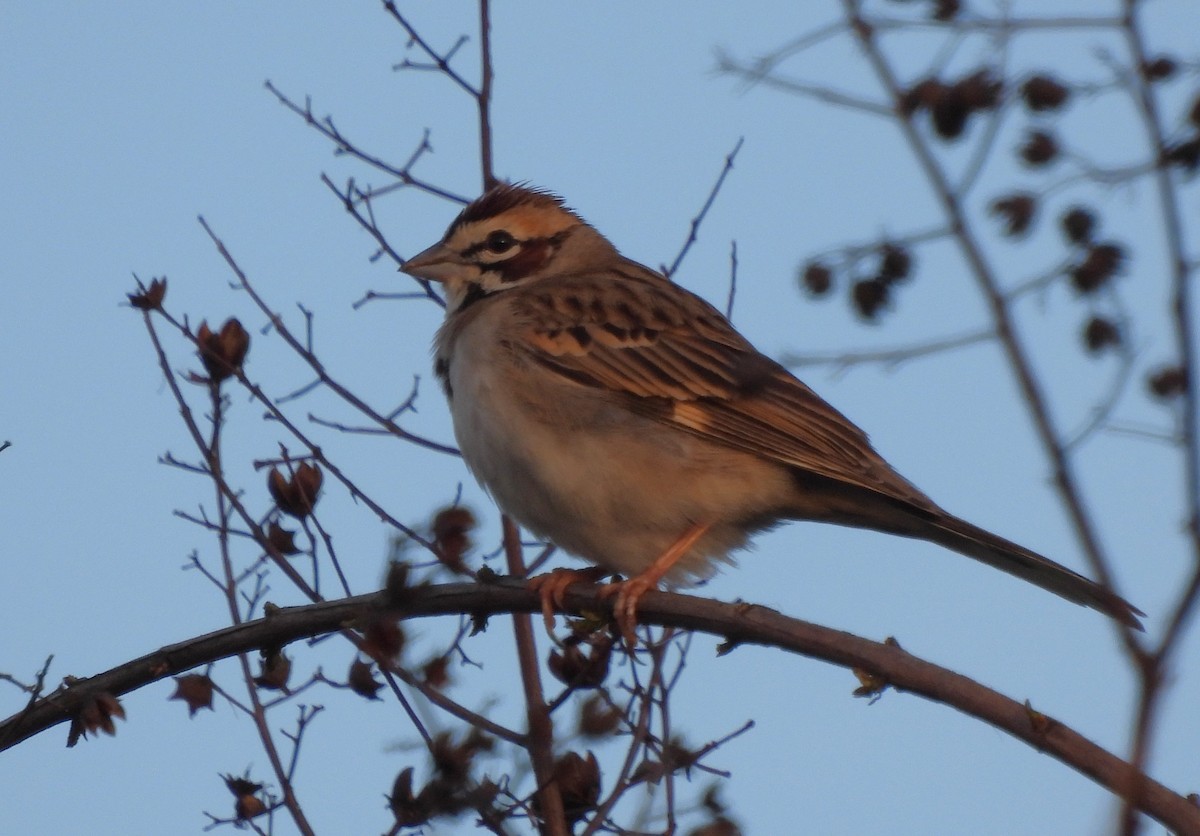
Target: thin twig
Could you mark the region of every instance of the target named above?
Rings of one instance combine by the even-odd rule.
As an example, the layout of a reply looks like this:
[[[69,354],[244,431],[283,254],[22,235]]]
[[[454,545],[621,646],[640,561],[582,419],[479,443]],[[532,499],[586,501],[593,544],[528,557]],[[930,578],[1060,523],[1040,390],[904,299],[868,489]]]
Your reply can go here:
[[[685,256],[697,239],[699,227],[713,204],[727,176],[732,169],[734,161],[744,142],[744,136],[737,141],[731,152],[726,155],[723,166],[707,198],[698,213],[691,221],[688,235],[678,254],[670,266],[664,270],[664,274],[669,277],[674,275]]]

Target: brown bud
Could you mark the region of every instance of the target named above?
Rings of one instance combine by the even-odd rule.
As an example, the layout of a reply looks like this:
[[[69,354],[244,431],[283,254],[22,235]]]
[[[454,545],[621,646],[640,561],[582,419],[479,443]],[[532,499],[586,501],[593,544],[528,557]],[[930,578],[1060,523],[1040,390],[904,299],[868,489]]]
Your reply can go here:
[[[1145,63],[1143,67],[1143,73],[1146,79],[1153,82],[1167,79],[1174,74],[1177,68],[1176,62],[1170,56],[1159,56]]]
[[[800,277],[800,282],[804,290],[812,297],[821,297],[828,293],[832,286],[833,278],[832,270],[822,262],[812,261],[805,265]]]
[[[1075,244],[1084,244],[1091,241],[1096,224],[1096,217],[1090,209],[1078,206],[1073,206],[1061,216],[1060,223],[1061,229],[1069,242]]]
[[[384,685],[374,678],[372,664],[357,657],[351,664],[346,683],[353,692],[371,700],[379,700],[377,693]]]
[[[189,717],[193,717],[197,711],[203,708],[213,709],[213,702],[214,684],[209,676],[200,674],[189,674],[175,678],[177,686],[176,691],[169,699],[185,701],[189,712]]]
[[[278,508],[285,513],[297,518],[302,518],[312,513],[323,481],[323,474],[317,466],[304,461],[293,472],[290,479],[286,477],[276,468],[272,468],[268,476],[268,489]]]
[[[1027,108],[1034,112],[1052,111],[1061,108],[1067,101],[1070,94],[1069,89],[1052,77],[1044,74],[1038,74],[1028,78],[1021,88],[1021,95]]]
[[[1117,325],[1106,318],[1098,316],[1092,316],[1085,325],[1083,332],[1083,341],[1089,353],[1094,354],[1099,354],[1109,347],[1121,345],[1121,334]]]
[[[1123,246],[1110,242],[1091,244],[1082,261],[1069,270],[1073,286],[1081,293],[1086,294],[1091,293],[1103,286],[1121,269],[1126,258]]]
[[[1036,213],[1037,201],[1034,195],[1026,193],[1014,193],[994,200],[989,207],[990,214],[1001,218],[1005,223],[1003,234],[1009,237],[1019,236],[1027,232]]]
[[[211,382],[220,383],[240,370],[247,354],[251,338],[236,318],[229,318],[218,332],[211,331],[206,322],[202,322],[197,333],[198,354]]]
[[[852,301],[860,316],[868,320],[875,320],[880,310],[886,306],[889,300],[888,286],[877,279],[858,280],[852,287]]]
[[[1167,400],[1175,398],[1186,392],[1188,388],[1188,381],[1186,373],[1182,366],[1175,365],[1161,367],[1150,374],[1147,380],[1148,387],[1152,395],[1161,400]]]
[[[1054,161],[1057,157],[1060,150],[1056,139],[1046,131],[1037,130],[1030,133],[1019,150],[1019,154],[1025,163],[1033,167],[1038,167],[1046,165]]]
[[[148,288],[139,288],[139,292],[126,295],[133,307],[140,310],[161,310],[167,287],[166,277],[152,280]]]

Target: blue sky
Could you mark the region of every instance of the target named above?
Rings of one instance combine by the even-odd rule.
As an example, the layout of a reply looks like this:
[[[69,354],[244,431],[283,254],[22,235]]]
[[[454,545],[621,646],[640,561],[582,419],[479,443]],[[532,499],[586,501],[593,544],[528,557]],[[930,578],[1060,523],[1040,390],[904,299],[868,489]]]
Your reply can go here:
[[[478,190],[472,105],[437,74],[391,71],[405,55],[405,37],[375,3],[7,4],[0,11],[0,194],[5,300],[0,319],[0,438],[14,445],[0,456],[0,670],[25,679],[53,652],[52,678],[90,675],[157,647],[223,626],[223,602],[196,573],[181,570],[192,550],[211,560],[211,538],[172,514],[212,500],[203,482],[157,463],[162,453],[192,454],[138,317],[120,304],[138,276],[168,276],[170,309],[215,323],[237,314],[254,334],[250,374],[281,395],[308,378],[269,336],[195,219],[203,214],[275,308],[299,324],[298,302],[316,312],[317,350],[337,376],[385,410],[428,376],[428,346],[441,314],[428,302],[350,306],[366,292],[408,288],[317,179],[384,181],[331,151],[262,87],[267,78],[379,154],[402,161],[429,127],[434,148],[420,175],[465,195]],[[672,260],[728,151],[745,136],[738,162],[677,279],[723,307],[732,239],[738,243],[737,325],[765,352],[810,354],[902,344],[980,326],[984,312],[950,246],[936,243],[918,252],[920,272],[882,328],[860,324],[839,299],[813,303],[795,290],[795,268],[809,255],[879,234],[902,234],[936,224],[936,209],[888,123],[733,81],[714,72],[716,48],[752,58],[836,16],[834,4],[759,3],[751,15],[718,3],[520,4],[495,9],[497,173],[556,190],[629,255],[652,265]],[[697,746],[755,719],[759,726],[713,755],[711,765],[734,773],[723,794],[747,832],[881,833],[1098,833],[1114,805],[1093,783],[989,727],[913,697],[890,694],[872,707],[851,698],[852,676],[822,663],[749,648],[714,660],[714,640],[699,638],[677,697],[675,719]],[[930,545],[800,523],[771,534],[702,591],[725,600],[740,598],[875,639],[895,635],[908,650],[1032,703],[1111,749],[1124,750],[1134,687],[1103,618]],[[869,432],[879,450],[947,509],[1080,569],[1083,564],[998,350],[981,346],[896,368],[806,369],[804,379]],[[247,724],[225,705],[190,722],[164,682],[129,697],[118,734],[67,750],[58,728],[0,757],[0,831],[145,834],[201,832],[204,811],[229,807],[216,773],[267,769]],[[1187,560],[1175,531],[1178,466],[1168,447],[1103,433],[1080,449],[1079,468],[1128,597],[1149,613],[1151,630]],[[299,788],[322,832],[382,832],[389,823],[381,799],[399,768],[421,760],[399,711],[324,692],[311,698],[330,708],[310,734]],[[322,443],[400,518],[417,523],[454,497],[459,486],[483,519],[480,553],[495,543],[496,514],[458,461],[384,439],[325,435]],[[1020,313],[1053,390],[1055,417],[1067,428],[1083,423],[1113,369],[1080,357],[1075,336],[1081,309],[1067,292],[1051,290],[1030,299]],[[1105,226],[1148,243],[1126,280],[1140,363],[1169,357],[1149,188],[1105,192]],[[1171,685],[1151,772],[1172,787],[1191,792],[1200,733],[1194,710],[1200,671],[1184,665]],[[356,592],[378,587],[388,534],[368,512],[331,490],[324,499]],[[456,209],[408,191],[381,204],[381,222],[404,255],[435,241]],[[277,434],[242,396],[234,395],[231,475],[266,500],[250,460],[272,455]],[[1069,115],[1109,163],[1136,147],[1138,126],[1125,110],[1102,103],[1081,104]],[[785,66],[791,75],[875,95],[863,64],[843,39]],[[1052,230],[1018,246],[988,244],[1009,282],[1032,276],[1060,250]],[[1161,1],[1150,15],[1160,48],[1193,49],[1200,13],[1194,3]],[[409,4],[422,33],[443,46],[474,25],[470,4]],[[1097,77],[1102,37],[1085,33],[1054,57],[1073,80]],[[409,427],[445,441],[452,438],[439,393],[427,384]],[[500,620],[467,649],[502,672],[512,641]],[[1124,423],[1166,426],[1165,412],[1144,403],[1136,385],[1117,413]],[[347,665],[346,653],[295,647],[298,667]],[[1012,66],[1039,67],[1048,41],[1032,37],[1013,48]],[[481,706],[495,680],[462,670],[464,700]],[[1002,164],[975,198],[977,206],[1024,175]],[[335,403],[317,396],[297,409],[348,420]],[[919,39],[897,59],[914,68],[928,59]],[[518,711],[516,687],[500,692],[498,717]],[[17,711],[23,699],[0,684],[0,714]],[[419,641],[436,642],[438,625],[415,625]],[[989,54],[979,45],[963,49],[962,67]],[[197,365],[175,344],[175,369]],[[274,603],[300,603],[279,583]],[[1198,658],[1194,633],[1178,658]],[[998,142],[1016,144],[1015,123]]]

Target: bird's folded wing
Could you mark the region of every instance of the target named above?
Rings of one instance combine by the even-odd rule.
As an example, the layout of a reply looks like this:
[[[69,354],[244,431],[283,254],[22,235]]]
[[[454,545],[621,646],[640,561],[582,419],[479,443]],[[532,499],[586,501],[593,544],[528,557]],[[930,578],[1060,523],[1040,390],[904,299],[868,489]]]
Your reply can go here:
[[[597,291],[584,282],[560,288],[555,296],[533,294],[525,301],[521,342],[529,358],[570,381],[623,396],[631,411],[717,443],[817,474],[910,501],[924,498],[877,455],[863,432],[780,365],[759,353],[714,309],[702,300],[676,287],[666,292],[650,283],[626,282]]]

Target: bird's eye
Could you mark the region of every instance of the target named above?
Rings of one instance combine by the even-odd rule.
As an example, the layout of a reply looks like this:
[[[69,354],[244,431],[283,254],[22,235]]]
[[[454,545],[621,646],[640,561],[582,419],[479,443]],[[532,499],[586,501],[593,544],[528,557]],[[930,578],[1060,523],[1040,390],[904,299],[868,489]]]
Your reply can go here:
[[[508,232],[504,230],[495,230],[488,235],[485,241],[485,245],[488,250],[497,254],[504,253],[513,247],[516,243],[515,238]]]

